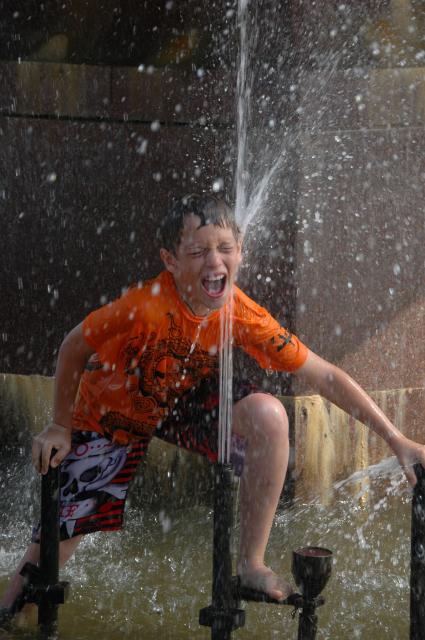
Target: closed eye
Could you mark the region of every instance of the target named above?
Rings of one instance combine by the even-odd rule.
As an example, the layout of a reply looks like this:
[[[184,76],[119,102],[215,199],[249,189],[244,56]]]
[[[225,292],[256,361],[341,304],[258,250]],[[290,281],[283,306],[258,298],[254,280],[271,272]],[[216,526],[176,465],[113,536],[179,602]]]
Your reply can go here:
[[[209,250],[208,248],[205,248],[201,249],[195,250],[188,252],[189,257],[196,258],[201,257],[207,254]],[[224,245],[220,245],[217,250],[221,253],[230,253],[234,251],[234,245],[230,244],[226,244]]]

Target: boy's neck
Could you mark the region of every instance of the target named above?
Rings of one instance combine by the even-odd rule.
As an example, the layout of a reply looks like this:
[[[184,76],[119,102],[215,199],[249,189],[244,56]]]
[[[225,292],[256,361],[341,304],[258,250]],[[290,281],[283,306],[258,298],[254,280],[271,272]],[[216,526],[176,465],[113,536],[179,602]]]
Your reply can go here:
[[[187,298],[181,290],[173,276],[173,279],[178,296],[180,297],[183,303],[190,311],[194,316],[203,317],[204,317],[208,316],[211,312],[211,310],[208,310],[204,313],[198,313],[196,312]]]

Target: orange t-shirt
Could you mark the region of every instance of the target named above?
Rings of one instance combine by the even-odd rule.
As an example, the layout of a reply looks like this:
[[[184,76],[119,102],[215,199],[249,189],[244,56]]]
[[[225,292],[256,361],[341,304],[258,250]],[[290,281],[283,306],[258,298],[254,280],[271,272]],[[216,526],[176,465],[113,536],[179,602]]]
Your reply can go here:
[[[89,314],[83,322],[84,337],[95,352],[88,362],[82,377],[74,414],[74,428],[109,434],[116,441],[124,443],[135,437],[150,437],[158,425],[171,411],[178,397],[205,378],[217,375],[218,369],[220,334],[220,309],[204,317],[194,316],[181,299],[176,289],[172,275],[165,270],[156,278],[139,287],[132,288],[120,298]],[[262,367],[282,371],[294,371],[304,363],[308,350],[296,337],[280,326],[272,316],[235,286],[233,300],[233,342],[257,360]],[[231,305],[225,305],[226,313]]]

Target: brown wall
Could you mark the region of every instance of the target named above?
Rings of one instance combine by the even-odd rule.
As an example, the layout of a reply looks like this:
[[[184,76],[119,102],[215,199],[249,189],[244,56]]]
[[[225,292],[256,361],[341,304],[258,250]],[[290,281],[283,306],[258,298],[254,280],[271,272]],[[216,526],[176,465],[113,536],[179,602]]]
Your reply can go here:
[[[173,197],[195,190],[211,188],[213,180],[221,175],[229,144],[226,128],[216,129],[214,122],[221,107],[214,93],[214,82],[194,81],[192,94],[187,77],[156,78],[157,89],[152,76],[141,77],[135,70],[34,63],[2,63],[1,68],[5,115],[0,121],[2,182],[3,194],[0,202],[4,233],[0,237],[3,262],[1,327],[3,344],[0,369],[5,372],[50,374],[53,370],[54,355],[65,333],[91,309],[119,294],[122,288],[135,281],[155,275],[161,267],[155,242],[157,219]],[[151,121],[160,122],[158,130],[152,128]],[[176,113],[175,104],[182,105]]]
[[[246,239],[246,264],[239,281],[254,297],[299,334],[311,348],[344,367],[370,389],[422,386],[424,239],[424,72],[417,59],[418,44],[407,28],[411,18],[423,33],[417,2],[411,2],[411,15],[398,16],[394,2],[340,3],[289,1],[264,4],[250,20],[262,28],[251,58],[255,80],[250,126],[251,185],[279,155],[281,162],[262,212]],[[1,215],[6,232],[0,236],[4,268],[1,370],[19,373],[52,373],[55,351],[65,331],[93,307],[115,295],[133,280],[153,275],[160,267],[154,242],[156,219],[173,195],[210,187],[216,177],[224,178],[224,194],[232,198],[235,152],[234,105],[235,76],[231,65],[198,73],[193,69],[139,73],[136,68],[34,62],[0,64],[0,110]],[[394,40],[376,56],[373,47],[385,22]],[[286,378],[273,376],[270,383],[280,394],[289,392]],[[264,379],[262,373],[242,362],[242,369]],[[151,122],[161,122],[159,131],[152,131]]]
[[[223,180],[223,194],[232,200],[235,155],[234,106],[235,78],[213,70],[200,77],[196,73],[160,71],[150,74],[127,68],[26,62],[0,64],[1,83],[5,88],[2,107],[0,163],[4,170],[4,197],[1,202],[3,219],[9,232],[0,240],[8,271],[4,286],[2,372],[52,374],[55,354],[64,334],[92,309],[119,294],[122,288],[137,280],[155,275],[161,267],[155,238],[157,218],[175,196],[211,188],[217,177]],[[292,320],[294,293],[292,280],[293,222],[289,214],[295,170],[289,153],[278,173],[279,189],[267,203],[267,223],[246,236],[246,266],[240,274],[240,284],[286,323]],[[265,379],[259,368],[241,355],[236,364],[244,375],[284,393],[288,387],[287,379]],[[264,143],[259,126],[255,142]]]
[[[316,351],[345,367],[368,388],[379,389],[423,386],[424,331],[422,318],[425,301],[424,277],[425,273],[424,248],[425,241],[424,202],[425,113],[423,98],[425,83],[425,69],[390,69],[359,73],[338,72],[324,85],[311,76],[304,85],[306,97],[301,103],[305,108],[302,118],[298,212],[300,224],[297,239],[297,330]]]

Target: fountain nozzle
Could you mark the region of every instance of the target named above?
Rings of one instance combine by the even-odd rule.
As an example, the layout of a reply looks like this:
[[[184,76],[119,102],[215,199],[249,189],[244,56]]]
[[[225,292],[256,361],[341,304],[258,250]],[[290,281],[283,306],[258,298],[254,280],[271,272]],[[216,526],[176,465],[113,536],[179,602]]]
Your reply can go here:
[[[332,552],[328,549],[320,547],[304,547],[293,551],[292,558],[292,573],[296,584],[305,600],[312,601],[319,595],[326,585],[330,577],[332,568]]]

